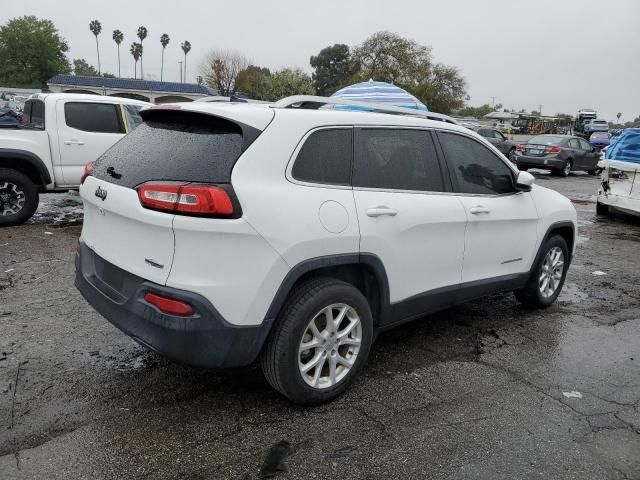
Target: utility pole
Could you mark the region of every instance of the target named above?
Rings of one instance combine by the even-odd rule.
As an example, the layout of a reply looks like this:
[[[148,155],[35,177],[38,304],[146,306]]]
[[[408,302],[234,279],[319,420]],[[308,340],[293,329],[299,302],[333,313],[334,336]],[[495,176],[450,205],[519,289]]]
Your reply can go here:
[[[180,83],[183,83],[183,69],[182,67],[183,61],[178,61],[180,73]]]
[[[492,107],[496,106],[495,105],[495,96],[493,96],[491,97],[492,101]]]
[[[542,117],[542,107],[545,105],[539,105],[538,113],[540,117],[541,115]]]

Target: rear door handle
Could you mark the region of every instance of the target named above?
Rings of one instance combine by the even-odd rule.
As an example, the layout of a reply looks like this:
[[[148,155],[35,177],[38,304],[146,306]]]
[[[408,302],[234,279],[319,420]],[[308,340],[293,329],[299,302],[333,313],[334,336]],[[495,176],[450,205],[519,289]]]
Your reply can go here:
[[[486,214],[490,213],[490,209],[487,208],[481,205],[479,205],[470,208],[470,213],[475,215],[476,214]]]
[[[83,141],[75,140],[65,140],[64,143],[66,145],[84,145],[84,143]]]
[[[370,208],[366,210],[366,215],[370,217],[389,216],[396,216],[398,212],[397,210],[384,206],[379,206],[374,208]]]

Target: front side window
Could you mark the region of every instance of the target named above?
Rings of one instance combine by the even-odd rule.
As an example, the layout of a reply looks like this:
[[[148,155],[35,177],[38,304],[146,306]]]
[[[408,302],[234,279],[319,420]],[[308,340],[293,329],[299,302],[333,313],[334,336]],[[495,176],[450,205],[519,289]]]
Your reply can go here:
[[[352,128],[343,128],[341,129],[329,129],[316,131],[309,136],[300,150],[295,160],[291,173],[295,179],[305,182],[351,186],[351,177],[353,150]]]
[[[399,190],[434,191],[439,192],[445,190],[441,172],[431,134],[427,131],[411,129],[364,128],[360,131],[354,175],[354,187],[360,187]]]
[[[102,133],[125,133],[118,110],[118,105],[114,104],[104,103],[74,102],[67,102],[64,106],[66,125],[75,129],[89,132]]]
[[[583,150],[588,150],[589,152],[592,148],[592,145],[591,147],[590,143],[583,139],[579,139],[580,144],[580,148]]]
[[[469,137],[440,131],[438,135],[447,160],[452,179],[454,192],[458,193],[479,194],[502,194],[514,192],[513,172],[503,161],[483,145]]]
[[[573,138],[568,141],[568,146],[573,149],[580,149],[580,144],[578,140],[578,139]]]

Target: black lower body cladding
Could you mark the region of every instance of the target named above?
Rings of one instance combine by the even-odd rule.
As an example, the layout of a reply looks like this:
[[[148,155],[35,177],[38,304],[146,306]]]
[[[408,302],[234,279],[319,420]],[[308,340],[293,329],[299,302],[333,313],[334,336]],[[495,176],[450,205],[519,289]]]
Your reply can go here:
[[[152,283],[129,273],[107,262],[81,242],[80,252],[76,259],[76,274],[75,285],[88,302],[102,315],[114,325],[139,343],[173,360],[199,367],[232,367],[248,365],[258,357],[271,323],[265,321],[262,325],[242,327],[228,323],[208,300],[197,294]],[[167,315],[145,301],[144,294],[150,292],[187,302],[194,307],[194,315],[186,317]]]

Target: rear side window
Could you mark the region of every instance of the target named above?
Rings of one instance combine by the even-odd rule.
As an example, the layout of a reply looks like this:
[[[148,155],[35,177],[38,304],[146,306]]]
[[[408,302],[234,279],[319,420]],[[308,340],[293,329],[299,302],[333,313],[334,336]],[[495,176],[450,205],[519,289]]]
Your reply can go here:
[[[399,190],[440,191],[444,190],[443,180],[431,134],[427,131],[406,129],[367,128],[360,130],[353,184],[358,187]]]
[[[125,133],[118,110],[118,105],[105,103],[69,102],[64,105],[65,119],[66,125],[75,129],[89,132],[102,133]]]
[[[133,188],[147,181],[183,181],[205,183],[230,183],[233,166],[242,153],[245,146],[242,127],[232,122],[213,116],[183,112],[159,112],[147,117],[142,124],[119,141],[99,158],[94,165],[93,175],[105,181]],[[259,132],[251,127],[246,127],[248,135],[255,139]]]
[[[446,157],[447,162],[451,174],[454,192],[458,193],[481,194],[502,194],[514,192],[513,175],[512,170],[498,157],[482,144],[468,137],[451,133],[439,132],[438,136]]]
[[[291,174],[295,179],[306,182],[339,185],[351,185],[351,178],[353,149],[352,128],[347,129],[327,129],[314,132],[309,136],[300,150],[294,163]]]
[[[25,104],[22,117],[22,126],[30,128],[43,130],[45,127],[45,107],[44,102],[37,100],[28,100]]]

